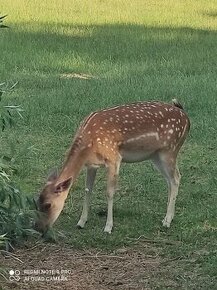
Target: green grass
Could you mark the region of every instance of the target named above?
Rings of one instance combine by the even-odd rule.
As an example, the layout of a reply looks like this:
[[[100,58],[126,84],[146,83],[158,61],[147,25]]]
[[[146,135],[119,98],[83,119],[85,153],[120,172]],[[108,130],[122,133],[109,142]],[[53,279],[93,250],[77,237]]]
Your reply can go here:
[[[199,267],[198,273],[205,277],[214,277],[210,281],[217,275],[216,241],[217,235],[216,207],[217,201],[216,155],[217,131],[216,113],[217,101],[216,97],[217,87],[216,78],[217,32],[216,1],[199,0],[147,1],[105,1],[101,0],[87,1],[50,1],[49,5],[45,1],[19,0],[0,4],[0,14],[8,14],[6,24],[11,28],[0,31],[0,81],[20,82],[5,102],[9,104],[21,104],[24,110],[24,120],[18,121],[17,127],[9,134],[1,134],[1,150],[8,150],[6,141],[14,140],[16,147],[16,155],[19,171],[15,179],[23,191],[31,194],[40,191],[49,169],[55,166],[60,166],[64,155],[81,120],[91,111],[110,106],[138,100],[158,100],[169,101],[175,96],[183,103],[192,123],[191,132],[179,158],[180,168],[183,177],[177,202],[176,215],[171,228],[165,231],[160,225],[165,213],[167,196],[165,182],[149,163],[122,165],[120,177],[120,190],[116,195],[114,214],[115,227],[111,236],[104,235],[105,216],[99,216],[99,211],[106,208],[105,189],[105,180],[103,171],[99,174],[92,202],[92,213],[86,228],[80,232],[74,227],[79,218],[84,187],[84,175],[80,176],[75,189],[71,193],[66,207],[55,227],[66,234],[65,242],[74,247],[113,249],[126,245],[132,245],[132,239],[144,235],[153,239],[164,239],[181,241],[181,245],[163,246],[160,255],[189,257],[197,255],[196,263]],[[71,77],[74,73],[94,76],[88,80]],[[205,248],[206,254],[195,255],[199,252],[202,253]]]

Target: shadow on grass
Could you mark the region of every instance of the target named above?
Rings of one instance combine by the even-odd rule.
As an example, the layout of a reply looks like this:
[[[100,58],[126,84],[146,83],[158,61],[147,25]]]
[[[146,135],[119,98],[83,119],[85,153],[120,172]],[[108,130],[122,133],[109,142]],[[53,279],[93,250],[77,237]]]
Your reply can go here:
[[[133,71],[137,69],[136,65],[139,66],[143,65],[144,72],[155,70],[162,70],[161,66],[165,68],[170,68],[170,73],[175,73],[179,72],[188,75],[203,73],[209,71],[216,61],[217,33],[213,31],[185,28],[174,28],[164,27],[160,28],[129,24],[124,25],[120,24],[93,25],[89,26],[76,25],[52,24],[44,26],[39,26],[40,31],[32,32],[30,24],[24,23],[19,25],[22,29],[12,28],[3,35],[2,54],[2,62],[19,70],[32,69],[38,70],[42,73],[52,72],[63,73],[82,70],[86,67],[87,72],[94,65],[104,66],[103,64],[113,65],[117,64],[129,66],[129,70]],[[26,31],[22,30],[26,27]],[[152,66],[159,66],[155,68]]]
[[[59,90],[56,97],[52,98],[55,107],[52,111],[59,112],[59,107],[67,106],[69,108],[74,108],[75,113],[82,110],[82,117],[92,110],[124,102],[129,102],[142,99],[159,99],[167,101],[176,96],[183,96],[184,102],[189,102],[188,106],[201,111],[206,104],[206,100],[215,101],[216,88],[215,83],[215,76],[217,72],[216,60],[217,32],[213,31],[196,29],[185,27],[178,28],[164,27],[147,27],[142,25],[128,24],[80,25],[56,24],[43,24],[21,23],[19,27],[13,27],[2,34],[2,41],[0,45],[1,59],[0,75],[1,79],[19,79],[23,89],[34,91],[34,93],[47,95],[55,90]],[[42,107],[47,106],[50,111],[50,99],[46,102],[45,98],[41,96]],[[59,98],[59,93],[64,94],[64,98]],[[214,114],[212,105],[210,113]]]

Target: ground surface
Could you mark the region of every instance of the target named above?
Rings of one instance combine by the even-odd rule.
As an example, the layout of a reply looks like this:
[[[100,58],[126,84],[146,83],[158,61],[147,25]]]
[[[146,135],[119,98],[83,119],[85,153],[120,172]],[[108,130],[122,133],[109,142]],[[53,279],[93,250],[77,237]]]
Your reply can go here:
[[[195,263],[200,253],[195,254],[194,257],[186,259],[180,255],[172,259],[164,258],[158,255],[160,249],[160,245],[154,241],[141,237],[141,242],[138,241],[137,246],[132,248],[120,248],[112,252],[98,251],[95,249],[77,251],[68,247],[59,245],[43,244],[21,250],[14,251],[13,256],[4,258],[4,263],[8,270],[19,271],[19,281],[7,282],[2,278],[1,283],[3,289],[27,289],[61,289],[84,290],[111,290],[115,289],[119,290],[136,289],[140,290],[146,289],[216,289],[217,278],[212,278],[206,275],[200,273],[199,264]],[[190,270],[183,269],[187,262],[189,265],[194,263],[194,267]],[[214,288],[210,288],[206,284],[206,279],[210,279],[210,285]],[[162,241],[169,246],[173,245],[167,241]],[[10,279],[7,272],[6,277]],[[34,270],[34,273],[30,272]],[[59,281],[54,279],[60,279]]]

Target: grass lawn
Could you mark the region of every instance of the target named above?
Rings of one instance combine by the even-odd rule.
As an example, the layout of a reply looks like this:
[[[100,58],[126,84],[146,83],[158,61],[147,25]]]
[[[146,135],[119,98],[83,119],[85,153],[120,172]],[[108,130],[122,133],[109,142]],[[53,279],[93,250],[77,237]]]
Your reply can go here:
[[[85,229],[79,232],[75,226],[80,216],[84,186],[84,172],[79,178],[75,188],[71,193],[63,213],[55,225],[56,230],[62,233],[64,242],[70,247],[78,249],[96,249],[106,251],[113,251],[124,246],[137,249],[136,240],[143,244],[141,236],[157,241],[158,246],[155,254],[172,259],[179,257],[177,272],[172,266],[174,285],[167,287],[162,273],[162,284],[157,288],[154,280],[150,282],[151,289],[215,289],[217,273],[217,155],[216,151],[217,137],[217,81],[217,8],[216,1],[171,0],[159,1],[102,0],[84,1],[79,0],[45,1],[23,0],[15,1],[0,2],[0,15],[8,14],[5,24],[11,29],[1,29],[0,34],[0,82],[18,82],[15,91],[8,95],[4,103],[20,105],[24,108],[23,120],[17,119],[17,127],[0,135],[0,152],[10,151],[9,143],[15,144],[15,156],[18,169],[14,179],[23,192],[30,194],[40,191],[49,170],[55,166],[60,167],[66,151],[79,124],[85,116],[94,110],[138,100],[160,100],[170,102],[174,96],[183,104],[190,117],[192,125],[191,132],[180,154],[179,161],[182,178],[176,209],[176,216],[170,229],[163,229],[161,223],[166,211],[167,191],[165,182],[148,162],[128,165],[122,164],[120,176],[120,188],[115,197],[114,220],[114,231],[110,236],[103,234],[105,216],[99,213],[106,208],[105,189],[105,173],[102,169],[98,176],[92,200],[92,209],[89,221]],[[164,241],[171,241],[170,245]]]

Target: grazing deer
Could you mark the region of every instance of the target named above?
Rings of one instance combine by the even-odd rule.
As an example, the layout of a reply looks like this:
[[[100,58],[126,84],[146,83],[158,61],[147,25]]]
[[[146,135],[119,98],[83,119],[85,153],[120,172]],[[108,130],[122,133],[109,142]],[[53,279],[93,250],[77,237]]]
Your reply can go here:
[[[165,178],[168,184],[168,197],[167,212],[163,222],[163,226],[169,227],[174,216],[176,196],[177,197],[180,180],[180,174],[176,163],[177,155],[188,133],[190,126],[190,121],[180,104],[174,99],[173,104],[169,104],[155,101],[151,102],[139,102],[126,105],[122,105],[92,113],[85,119],[78,130],[61,171],[59,175],[51,175],[48,180],[38,199],[38,209],[45,214],[36,222],[36,227],[40,230],[44,231],[55,222],[62,210],[71,186],[75,181],[81,170],[86,165],[87,171],[85,195],[82,213],[77,226],[83,228],[87,220],[91,194],[96,174],[97,168],[103,165],[107,167],[107,197],[108,205],[107,220],[104,232],[111,233],[113,225],[113,196],[116,189],[120,166],[121,162],[139,162],[148,159],[150,159]]]

